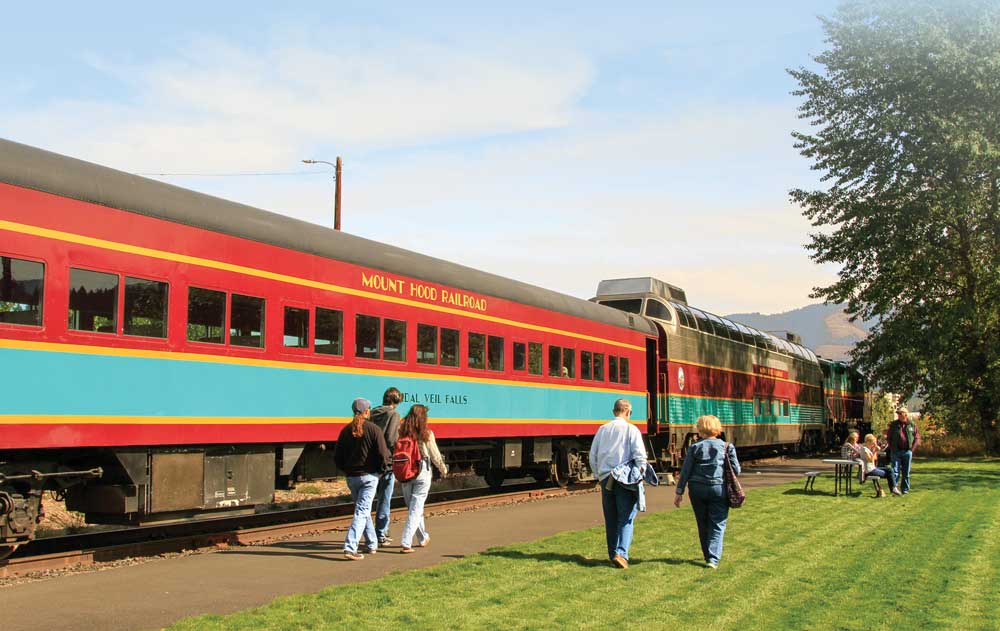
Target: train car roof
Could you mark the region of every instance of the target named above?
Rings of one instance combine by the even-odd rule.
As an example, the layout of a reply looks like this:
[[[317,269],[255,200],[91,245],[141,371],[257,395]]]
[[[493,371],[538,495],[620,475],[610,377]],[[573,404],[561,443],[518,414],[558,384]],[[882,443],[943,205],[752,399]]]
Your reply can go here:
[[[657,335],[656,326],[644,318],[553,291],[267,211],[6,140],[0,138],[0,182],[144,215],[405,276],[416,278],[653,335]]]

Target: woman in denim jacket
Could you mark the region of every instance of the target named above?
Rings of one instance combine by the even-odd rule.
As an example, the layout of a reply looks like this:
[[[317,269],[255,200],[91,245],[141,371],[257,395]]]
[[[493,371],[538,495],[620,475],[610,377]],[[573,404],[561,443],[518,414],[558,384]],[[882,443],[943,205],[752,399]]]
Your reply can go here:
[[[688,487],[690,500],[695,514],[704,560],[709,568],[716,569],[721,558],[723,547],[723,539],[729,512],[723,481],[724,462],[727,443],[717,438],[722,430],[721,422],[716,416],[706,415],[697,419],[697,429],[702,439],[690,446],[685,457],[673,504],[678,507],[682,504],[684,488]],[[737,476],[741,471],[734,446],[728,444],[729,460]]]

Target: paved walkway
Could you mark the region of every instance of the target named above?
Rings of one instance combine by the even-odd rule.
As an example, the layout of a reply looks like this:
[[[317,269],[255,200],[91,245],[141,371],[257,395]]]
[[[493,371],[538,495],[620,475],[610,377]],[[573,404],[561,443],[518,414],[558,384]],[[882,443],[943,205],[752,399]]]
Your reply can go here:
[[[5,631],[75,629],[99,631],[122,631],[160,628],[189,616],[211,613],[224,614],[264,604],[279,596],[316,591],[330,585],[372,580],[395,571],[425,567],[471,555],[493,547],[533,540],[569,529],[576,530],[603,524],[598,494],[586,493],[565,497],[432,517],[426,522],[433,539],[430,546],[410,555],[398,554],[399,547],[388,547],[360,562],[345,561],[342,556],[343,532],[332,532],[264,545],[149,561],[140,564],[56,578],[0,589],[0,627]],[[743,481],[747,488],[783,483],[800,478],[804,470],[824,468],[817,460],[794,460],[745,471]],[[648,513],[673,509],[674,487],[661,486],[647,492]],[[403,525],[397,518],[391,532],[397,539]]]

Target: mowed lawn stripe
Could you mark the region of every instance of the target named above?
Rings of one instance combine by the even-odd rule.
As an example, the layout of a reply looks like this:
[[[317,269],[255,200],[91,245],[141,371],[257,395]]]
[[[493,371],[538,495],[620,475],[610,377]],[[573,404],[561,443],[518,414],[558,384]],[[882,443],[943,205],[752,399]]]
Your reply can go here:
[[[746,507],[731,513],[723,563],[716,572],[703,568],[691,509],[645,515],[637,524],[630,569],[622,572],[607,565],[603,528],[563,533],[533,542],[502,548],[436,567],[391,575],[370,583],[335,586],[321,592],[279,599],[270,605],[230,616],[189,619],[171,628],[183,631],[273,629],[382,629],[396,627],[447,629],[584,629],[673,628],[861,629],[882,628],[973,629],[996,628],[1000,527],[1000,491],[996,490],[1000,461],[918,463],[914,473],[915,492],[904,498],[871,499],[867,485],[863,497],[833,497],[825,493],[803,494],[798,485],[752,490]]]

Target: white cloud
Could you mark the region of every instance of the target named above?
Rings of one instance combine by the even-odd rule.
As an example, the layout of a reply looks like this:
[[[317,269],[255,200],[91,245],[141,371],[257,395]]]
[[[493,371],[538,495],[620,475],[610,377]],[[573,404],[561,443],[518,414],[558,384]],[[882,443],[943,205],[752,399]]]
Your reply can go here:
[[[693,303],[718,312],[785,309],[806,304],[811,287],[829,281],[829,272],[811,264],[801,247],[810,226],[788,203],[785,190],[810,175],[793,151],[787,131],[797,125],[793,105],[737,103],[636,117],[584,111],[578,102],[593,80],[592,62],[583,54],[523,50],[517,58],[484,48],[411,41],[373,50],[342,43],[328,46],[280,45],[248,50],[206,39],[184,47],[175,57],[144,65],[123,65],[92,56],[87,63],[131,89],[129,99],[58,101],[31,111],[0,111],[0,135],[132,172],[298,171],[300,158],[345,155],[345,228],[351,232],[582,297],[589,297],[601,278],[650,274],[686,288]],[[326,177],[304,178],[169,179],[177,184],[326,225],[332,224],[332,183]]]
[[[592,70],[583,59],[562,55],[530,63],[427,43],[404,43],[374,52],[288,46],[252,51],[205,39],[187,46],[174,58],[132,67],[89,56],[87,63],[134,89],[130,101],[59,101],[29,112],[8,112],[3,127],[29,143],[43,145],[128,170],[149,171],[238,170],[285,167],[306,148],[329,145],[360,150],[559,127],[571,121],[575,102],[590,83]]]

